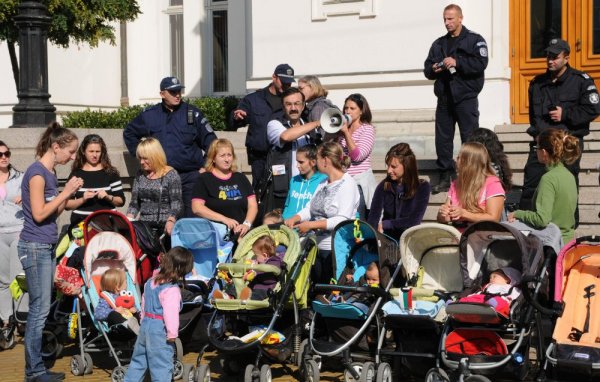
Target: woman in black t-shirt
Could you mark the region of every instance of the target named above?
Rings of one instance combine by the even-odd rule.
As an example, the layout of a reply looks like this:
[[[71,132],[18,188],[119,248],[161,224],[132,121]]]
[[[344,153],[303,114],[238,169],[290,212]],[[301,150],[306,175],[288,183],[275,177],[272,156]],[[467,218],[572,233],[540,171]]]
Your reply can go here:
[[[125,197],[119,172],[111,163],[104,140],[98,134],[90,134],[85,136],[77,152],[69,178],[76,177],[83,179],[83,185],[66,204],[66,209],[73,210],[70,222],[74,225],[85,219],[90,214],[98,210],[113,210],[124,205]]]
[[[253,188],[244,174],[237,172],[236,158],[232,143],[226,139],[214,140],[208,150],[205,167],[206,172],[202,173],[195,185],[192,196],[192,209],[195,215],[213,221],[226,225],[233,233],[242,237],[249,231],[257,214],[258,208]]]

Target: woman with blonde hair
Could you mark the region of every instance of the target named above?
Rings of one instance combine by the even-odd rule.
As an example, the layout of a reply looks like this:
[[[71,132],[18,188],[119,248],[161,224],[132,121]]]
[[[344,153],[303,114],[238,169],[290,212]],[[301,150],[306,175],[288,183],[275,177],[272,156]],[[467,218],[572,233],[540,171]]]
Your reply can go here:
[[[474,142],[463,144],[456,160],[457,179],[451,183],[447,201],[440,207],[437,218],[440,223],[451,223],[461,229],[465,229],[467,224],[484,220],[500,221],[504,207],[505,191],[500,180],[496,175],[491,165],[489,155],[484,145]]]
[[[285,224],[291,228],[297,228],[302,234],[312,230],[317,232],[317,242],[319,250],[318,260],[313,267],[313,282],[318,283],[328,283],[332,276],[332,262],[331,257],[332,239],[331,234],[336,225],[345,220],[355,218],[359,202],[359,193],[357,183],[346,171],[351,163],[350,158],[345,154],[341,145],[336,142],[329,141],[320,145],[317,152],[317,166],[319,171],[327,176],[327,181],[319,184],[312,198],[305,207],[289,219],[285,220]]]
[[[166,232],[169,236],[175,223],[183,211],[181,180],[176,170],[168,165],[165,153],[159,141],[151,137],[141,140],[136,150],[136,156],[140,162],[140,169],[134,181],[131,199],[127,213],[127,217],[152,223],[154,229]]]
[[[563,243],[566,244],[574,238],[575,222],[575,213],[578,195],[575,177],[565,166],[574,163],[582,153],[579,144],[579,138],[569,135],[567,131],[553,128],[546,128],[537,137],[537,145],[533,146],[536,151],[538,161],[546,166],[547,171],[542,177],[533,197],[534,211],[517,210],[509,214],[508,218],[509,222],[519,221],[538,230],[542,229],[553,223],[560,229]]]
[[[328,92],[322,85],[318,77],[311,75],[302,76],[298,81],[298,88],[303,94],[305,98],[306,104],[302,117],[305,122],[319,121],[323,111],[329,108],[334,108],[339,109],[327,98]]]
[[[205,165],[205,172],[201,174],[193,189],[192,198],[192,209],[195,215],[224,225],[238,237],[242,237],[250,230],[258,212],[258,206],[253,189],[246,176],[237,171],[236,158],[232,143],[226,139],[218,139],[212,142],[208,150]]]

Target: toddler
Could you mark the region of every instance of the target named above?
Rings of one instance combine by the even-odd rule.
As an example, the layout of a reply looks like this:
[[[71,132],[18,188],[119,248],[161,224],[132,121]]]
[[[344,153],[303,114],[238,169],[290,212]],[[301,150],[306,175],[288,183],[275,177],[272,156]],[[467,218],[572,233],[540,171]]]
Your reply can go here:
[[[182,301],[178,283],[192,270],[194,263],[193,255],[190,251],[178,246],[171,249],[161,257],[160,269],[153,277],[146,282],[142,299],[142,318],[140,332],[136,342],[130,364],[125,377],[125,382],[138,382],[144,379],[145,374],[148,370],[152,381],[171,381],[173,374],[174,342],[178,336],[179,322],[179,313]]]
[[[507,317],[509,316],[511,302],[517,298],[521,292],[517,286],[521,280],[521,273],[517,270],[511,267],[504,267],[494,271],[490,275],[489,283],[483,286],[482,290],[474,294],[469,295],[460,299],[459,302],[468,302],[485,303],[492,306],[499,313]]]
[[[283,223],[282,213],[282,209],[273,209],[275,210],[266,213],[263,218],[263,225],[267,225],[278,224]]]
[[[137,335],[139,334],[139,324],[134,314],[138,312],[135,307],[135,301],[131,292],[127,291],[127,286],[126,273],[123,269],[109,269],[102,275],[100,283],[102,291],[100,294],[99,302],[94,312],[94,317],[99,321],[104,321],[111,325],[122,324],[128,328]]]
[[[278,277],[270,272],[265,272],[250,270],[244,274],[243,279],[248,282],[248,287],[245,287],[240,293],[239,299],[244,300],[250,299],[255,300],[262,300],[267,298],[269,290],[273,289],[276,285],[278,281]],[[283,262],[282,258],[276,254],[276,244],[272,237],[268,235],[263,235],[254,242],[252,248],[254,255],[252,260],[254,264],[263,264],[272,265],[282,269]],[[224,299],[234,298],[235,291],[231,290],[224,292],[217,290],[213,294],[213,298]]]

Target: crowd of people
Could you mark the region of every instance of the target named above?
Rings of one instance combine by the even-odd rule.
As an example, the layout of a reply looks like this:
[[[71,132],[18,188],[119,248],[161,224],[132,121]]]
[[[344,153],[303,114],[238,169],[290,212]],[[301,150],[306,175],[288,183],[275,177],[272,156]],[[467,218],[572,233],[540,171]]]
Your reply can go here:
[[[443,10],[447,34],[434,41],[424,66],[424,76],[435,81],[435,93],[438,98],[435,131],[439,182],[433,187],[419,175],[415,154],[407,143],[394,144],[385,155],[386,177],[378,184],[373,174],[372,157],[376,133],[369,103],[361,93],[347,95],[341,110],[327,98],[328,92],[316,76],[301,77],[296,88],[293,67],[282,63],[274,69],[271,84],[244,97],[229,118],[233,126],[247,125],[246,150],[252,173],[251,180],[238,171],[233,143],[217,136],[201,111],[181,99],[184,86],[176,77],[165,77],[160,83],[161,102],[144,110],[125,128],[123,138],[129,152],[139,160],[140,169],[135,177],[126,214],[130,219],[144,221],[168,239],[177,220],[184,217],[201,217],[215,222],[223,236],[235,242],[277,209],[282,209],[282,223],[301,232],[316,231],[319,253],[313,274],[316,282],[328,283],[332,275],[331,232],[339,222],[358,217],[397,241],[405,230],[422,222],[431,193],[448,191],[447,198],[438,211],[437,220],[463,230],[467,225],[481,220],[504,221],[544,235],[552,224],[559,228],[562,244],[572,240],[577,223],[577,174],[584,136],[589,132],[589,122],[599,115],[598,94],[591,79],[568,66],[570,48],[564,40],[553,39],[547,49],[549,71],[533,80],[530,91],[532,150],[526,167],[522,208],[510,213],[505,206],[506,193],[512,188],[512,172],[502,145],[493,131],[479,127],[477,95],[483,86],[488,57],[485,39],[462,25],[462,10],[452,3]],[[96,210],[121,208],[127,202],[118,170],[111,163],[104,140],[97,134],[87,135],[80,144],[74,133],[54,123],[45,131],[36,148],[36,161],[22,173],[10,165],[10,147],[0,140],[0,195],[3,219],[0,225],[0,319],[5,325],[12,313],[8,285],[19,271],[27,276],[29,303],[26,337],[26,381],[61,381],[65,376],[46,369],[41,357],[42,331],[50,305],[55,259],[53,251],[58,239],[57,216],[65,210],[72,210],[71,221],[75,225]],[[155,312],[162,312],[158,297],[168,292],[168,284],[183,273],[179,270],[160,274],[148,285]],[[320,115],[331,107],[348,116],[336,133],[327,133],[321,128]],[[66,185],[59,191],[55,167],[74,161]],[[572,83],[583,84],[587,92],[564,100],[557,93]],[[462,144],[456,160],[452,161],[454,126],[458,122]],[[189,269],[189,259],[182,255],[173,260]],[[141,326],[144,337],[159,328]],[[138,374],[147,365],[130,368]],[[149,350],[140,345],[135,354]]]

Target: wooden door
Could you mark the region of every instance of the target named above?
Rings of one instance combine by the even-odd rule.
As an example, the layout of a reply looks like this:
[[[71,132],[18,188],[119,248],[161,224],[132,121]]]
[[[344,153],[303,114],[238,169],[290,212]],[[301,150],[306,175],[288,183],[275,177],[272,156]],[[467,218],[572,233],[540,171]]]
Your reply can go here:
[[[546,62],[544,49],[552,38],[562,38],[569,42],[571,49],[569,64],[573,67],[586,72],[595,79],[596,85],[600,87],[600,0],[510,0],[510,58],[512,74],[511,79],[511,119],[513,123],[528,123],[528,87],[530,82],[535,75],[542,73],[546,70]]]

